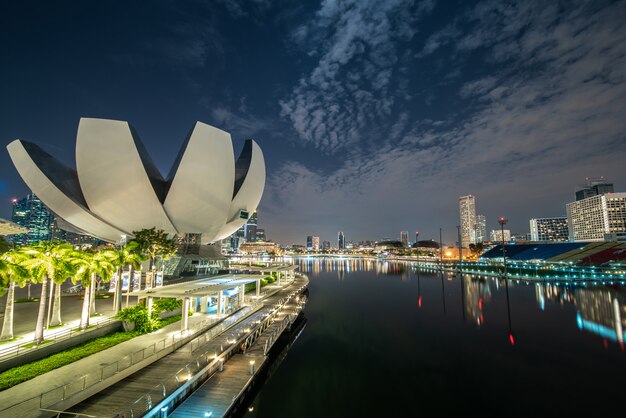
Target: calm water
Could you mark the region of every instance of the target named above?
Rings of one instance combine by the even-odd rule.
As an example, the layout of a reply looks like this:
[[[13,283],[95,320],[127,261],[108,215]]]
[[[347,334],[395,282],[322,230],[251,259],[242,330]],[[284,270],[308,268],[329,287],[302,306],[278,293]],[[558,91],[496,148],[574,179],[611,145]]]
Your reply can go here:
[[[307,325],[280,364],[265,383],[251,405],[254,409],[247,417],[443,416],[448,415],[519,416],[531,414],[563,416],[592,410],[599,414],[614,411],[623,416],[623,398],[626,387],[626,359],[620,327],[626,328],[626,289],[618,287],[572,287],[509,283],[508,292],[504,281],[421,274],[404,264],[349,260],[337,261],[301,259],[301,270],[310,276],[310,293],[306,311]]]

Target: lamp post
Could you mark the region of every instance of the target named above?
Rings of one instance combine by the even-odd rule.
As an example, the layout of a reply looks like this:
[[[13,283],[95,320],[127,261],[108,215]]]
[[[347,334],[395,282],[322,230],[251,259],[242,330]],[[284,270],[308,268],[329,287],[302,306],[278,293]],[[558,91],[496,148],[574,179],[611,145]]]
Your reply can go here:
[[[506,263],[506,251],[505,247],[504,230],[504,225],[509,221],[503,216],[501,216],[498,220],[499,223],[501,227],[502,252],[503,256],[504,270],[504,278],[506,279],[507,268]]]

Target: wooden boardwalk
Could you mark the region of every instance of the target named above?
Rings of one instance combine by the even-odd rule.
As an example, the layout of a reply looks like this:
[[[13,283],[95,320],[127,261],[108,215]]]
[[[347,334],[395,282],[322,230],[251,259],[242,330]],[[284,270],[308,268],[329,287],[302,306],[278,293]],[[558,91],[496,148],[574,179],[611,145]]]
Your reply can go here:
[[[236,354],[228,362],[224,364],[224,370],[215,374],[209,379],[168,416],[173,418],[194,417],[204,417],[206,413],[210,413],[211,418],[224,416],[238,397],[242,390],[246,388],[250,381],[255,377],[250,372],[250,361],[254,361],[255,370],[259,370],[265,363],[266,357],[262,355]]]

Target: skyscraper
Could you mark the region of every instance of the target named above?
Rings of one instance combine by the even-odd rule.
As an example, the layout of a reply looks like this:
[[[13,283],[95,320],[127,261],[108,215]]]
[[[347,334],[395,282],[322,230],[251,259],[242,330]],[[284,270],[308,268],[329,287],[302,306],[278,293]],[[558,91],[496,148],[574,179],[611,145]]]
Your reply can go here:
[[[320,240],[319,236],[313,236],[312,239],[312,249],[315,251],[319,251],[320,247]]]
[[[626,232],[626,193],[610,193],[595,196],[569,203],[566,206],[570,239],[574,241],[601,241],[605,239],[605,234],[620,234]]]
[[[463,247],[468,247],[470,243],[475,243],[472,237],[476,222],[475,198],[472,194],[467,196],[463,196],[459,198],[460,220],[460,225],[462,244]]]
[[[496,243],[501,243],[503,240],[502,236],[504,235],[504,241],[506,242],[510,242],[511,240],[511,234],[510,230],[506,229],[502,230],[498,229],[496,230],[492,230],[490,234],[491,240],[492,241]]]
[[[608,193],[613,193],[614,191],[613,183],[606,180],[602,177],[597,178],[586,178],[587,184],[576,191],[576,201],[603,194]]]
[[[260,229],[258,228],[256,232],[256,240],[259,241],[267,241],[267,240],[264,229]]]
[[[309,251],[313,250],[313,236],[309,236],[311,235],[307,236],[306,245],[306,249]]]
[[[475,224],[473,238],[473,243],[479,243],[487,241],[486,218],[484,215],[476,215],[476,219]]]
[[[255,242],[257,239],[257,229],[258,217],[256,209],[244,226],[245,228],[245,235],[246,241],[251,242]]]
[[[341,231],[339,231],[338,236],[338,248],[339,250],[343,250],[346,248],[345,241],[345,237],[343,232]]]
[[[530,220],[530,241],[543,241],[564,242],[568,241],[569,235],[567,221],[567,217],[555,217],[551,218],[534,218]]]
[[[25,197],[19,200],[13,200],[13,206],[12,221],[17,224],[28,229],[28,233],[16,235],[12,236],[11,241],[17,244],[24,245],[32,244],[37,242],[50,240],[52,236],[52,225],[54,217],[50,211],[36,195],[32,192]]]
[[[409,247],[408,246],[408,231],[401,231],[400,234],[400,240],[405,248]]]

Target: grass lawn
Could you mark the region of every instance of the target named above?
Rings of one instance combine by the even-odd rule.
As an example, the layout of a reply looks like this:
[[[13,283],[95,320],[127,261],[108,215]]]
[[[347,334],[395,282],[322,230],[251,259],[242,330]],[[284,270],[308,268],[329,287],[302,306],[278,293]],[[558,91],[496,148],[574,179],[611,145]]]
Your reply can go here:
[[[55,369],[71,363],[86,357],[92,354],[102,351],[142,334],[134,332],[117,332],[91,340],[71,348],[67,349],[43,359],[10,369],[0,373],[0,391],[6,389]],[[177,321],[181,320],[181,315],[176,315],[160,321],[158,329]]]

